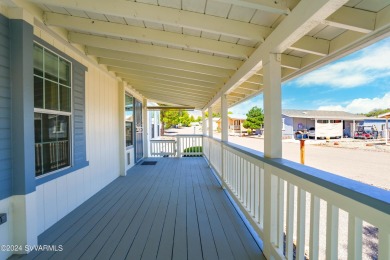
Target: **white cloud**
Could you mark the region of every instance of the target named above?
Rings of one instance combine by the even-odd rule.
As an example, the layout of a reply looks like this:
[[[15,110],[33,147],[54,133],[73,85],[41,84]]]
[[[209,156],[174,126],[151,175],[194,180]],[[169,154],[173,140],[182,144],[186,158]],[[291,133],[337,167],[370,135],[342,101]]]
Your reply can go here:
[[[350,102],[344,106],[340,105],[337,105],[321,106],[317,109],[319,110],[342,111],[344,111],[352,113],[366,113],[371,111],[374,109],[385,109],[390,107],[390,92],[388,92],[382,97],[377,97],[372,99],[366,98],[361,98],[355,99]]]
[[[390,76],[390,38],[379,43],[369,47],[339,61],[328,65],[320,69],[314,71],[303,76],[295,81],[301,86],[324,85],[335,88],[351,88],[366,85],[376,80],[377,79]]]

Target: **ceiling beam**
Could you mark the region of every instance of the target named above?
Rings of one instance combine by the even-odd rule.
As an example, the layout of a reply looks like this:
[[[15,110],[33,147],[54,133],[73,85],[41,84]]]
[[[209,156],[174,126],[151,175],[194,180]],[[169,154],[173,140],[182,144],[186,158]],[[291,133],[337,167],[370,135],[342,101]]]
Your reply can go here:
[[[190,110],[190,111],[195,109],[195,107],[191,107],[177,106],[147,106],[147,110],[161,110],[159,111],[164,110]]]
[[[248,8],[255,9],[271,13],[280,14],[289,14],[290,12],[289,8],[288,8],[284,5],[285,1],[265,0],[213,0],[219,2],[236,5],[239,6]]]
[[[271,30],[270,28],[239,21],[188,11],[137,2],[127,1],[118,1],[114,2],[106,1],[87,0],[79,1],[57,0],[33,0],[33,2],[54,6],[74,9],[84,11],[133,19],[148,21],[163,24],[199,30],[207,32],[245,39],[247,40],[262,41],[270,34]]]
[[[375,29],[376,13],[355,8],[343,6],[338,10],[331,15],[323,22],[324,24],[339,28],[350,30],[362,33],[370,33]]]
[[[155,93],[144,92],[142,92],[140,93],[148,99],[152,99],[157,100],[164,102],[162,103],[167,102],[180,105],[184,105],[188,106],[191,105],[197,107],[204,105],[207,102],[200,101],[196,101],[190,98],[184,98],[171,96],[154,94]]]
[[[209,86],[211,87],[216,85],[220,85],[224,82],[221,81],[217,82],[212,82],[203,80],[201,77],[195,78],[184,77],[177,74],[164,74],[160,73],[150,70],[142,70],[138,69],[126,68],[113,67],[109,66],[107,69],[110,71],[131,75],[141,75],[145,76],[154,77],[173,80],[179,82],[185,82],[195,84],[200,84],[204,86]]]
[[[180,86],[191,87],[195,89],[202,89],[213,90],[217,88],[210,86],[198,85],[190,84],[182,82],[175,81],[169,80],[153,77],[138,75],[132,75],[122,74],[118,73],[117,76],[119,77],[128,79],[133,80],[147,81],[153,83],[158,83],[176,86]]]
[[[124,64],[117,63],[115,60],[99,60],[100,63],[105,65],[109,67],[113,70],[126,69],[142,71],[148,71],[152,73],[163,75],[174,76],[182,78],[199,80],[201,81],[220,84],[223,83],[224,79],[214,76],[191,72],[159,67],[128,62],[124,62]],[[103,61],[108,61],[107,63]]]
[[[177,61],[161,58],[149,56],[116,51],[111,51],[106,49],[102,49],[93,47],[86,47],[86,53],[93,56],[100,57],[98,62],[105,64],[118,67],[127,67],[132,65],[127,63],[129,62],[163,68],[173,69],[175,70],[184,71],[224,78],[231,76],[233,74],[233,70],[228,70],[220,68],[212,67],[203,65],[193,64],[187,62]]]
[[[147,80],[149,79],[144,80],[136,79],[132,79],[131,82],[132,84],[137,86],[138,87],[148,87],[153,88],[153,87],[165,89],[170,89],[174,91],[176,90],[180,91],[191,92],[197,94],[210,95],[210,93],[215,94],[217,91],[210,88],[196,88],[196,89],[190,86],[184,86],[173,84],[172,85],[159,82],[152,82]]]
[[[195,97],[190,95],[192,94],[187,94],[175,93],[175,98],[182,98],[200,102],[204,102],[209,100],[211,98],[209,97]],[[167,96],[169,99],[170,97],[170,96],[166,94],[170,92],[161,91],[145,90],[139,90],[141,94],[154,95],[155,97],[158,96]]]
[[[143,72],[141,73],[137,72],[133,73],[128,72],[124,73],[120,72],[115,72],[118,77],[133,78],[149,78],[157,80],[166,82],[170,82],[174,84],[179,83],[179,84],[183,84],[194,87],[194,88],[198,87],[215,88],[216,85],[208,83],[191,80],[172,77],[173,76],[164,76],[147,72]]]
[[[289,49],[295,50],[307,53],[321,56],[325,56],[329,54],[330,42],[330,41],[313,37],[307,36],[303,36],[302,38],[289,47]]]
[[[285,68],[300,69],[301,67],[301,62],[302,58],[290,55],[282,54],[281,55],[281,66]]]
[[[211,98],[212,93],[198,92],[194,92],[196,91],[182,89],[178,88],[170,87],[171,88],[166,87],[162,87],[153,85],[148,85],[139,83],[132,81],[131,82],[131,83],[134,89],[141,90],[150,90],[154,91],[155,90],[160,92],[165,91],[172,93],[173,92],[175,93],[188,94],[200,97],[206,97]]]
[[[245,98],[246,95],[244,94],[233,92],[232,92],[227,95],[240,98]]]
[[[253,75],[259,71],[262,66],[263,59],[271,53],[282,53],[289,47],[301,38],[325,19],[345,4],[349,0],[320,0],[316,1],[306,0],[301,0],[288,16],[280,23],[265,41],[265,42],[258,47],[250,57],[228,81],[218,93],[203,109],[205,109],[210,106],[220,98],[223,94],[228,93],[233,90]]]
[[[256,84],[248,82],[245,82],[241,84],[237,89],[242,89],[254,91],[258,91],[262,89],[263,89],[263,85],[261,84]]]
[[[115,23],[84,18],[61,14],[45,12],[44,17],[46,25],[53,26],[62,27],[70,30],[74,30],[97,34],[138,40],[168,45],[172,45],[176,47],[195,50],[199,50],[211,53],[215,53],[241,59],[247,59],[254,50],[254,48],[210,39],[175,33],[128,25]]]
[[[216,67],[235,70],[242,64],[242,61],[220,57],[199,53],[151,45],[109,38],[99,36],[95,36],[73,32],[68,33],[68,40],[72,43],[82,44],[82,45],[115,50],[124,52],[133,53],[175,60]]]
[[[263,76],[254,74],[254,75],[249,78],[248,78],[246,82],[248,82],[258,84],[262,84],[263,82]]]

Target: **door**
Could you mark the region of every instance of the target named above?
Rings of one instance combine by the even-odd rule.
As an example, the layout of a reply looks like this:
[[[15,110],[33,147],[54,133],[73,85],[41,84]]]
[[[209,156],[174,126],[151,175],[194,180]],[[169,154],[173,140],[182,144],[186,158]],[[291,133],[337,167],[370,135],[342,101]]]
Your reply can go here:
[[[142,103],[136,99],[135,100],[134,106],[135,132],[135,161],[136,163],[140,161],[143,157],[143,133],[142,114]]]

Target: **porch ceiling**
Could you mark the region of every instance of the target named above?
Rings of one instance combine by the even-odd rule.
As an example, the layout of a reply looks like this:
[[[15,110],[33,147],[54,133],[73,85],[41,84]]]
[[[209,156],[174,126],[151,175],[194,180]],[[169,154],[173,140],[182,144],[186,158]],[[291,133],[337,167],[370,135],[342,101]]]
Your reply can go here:
[[[228,106],[232,106],[263,91],[262,61],[268,53],[281,53],[282,73],[283,81],[290,79],[358,49],[389,34],[390,28],[390,2],[386,0],[323,0],[319,1],[303,0],[286,0],[282,1],[266,0],[162,0],[114,1],[76,0],[71,1],[59,0],[33,0],[43,11],[43,21],[49,26],[65,28],[68,32],[68,39],[71,43],[84,45],[86,54],[97,57],[98,62],[104,65],[146,98],[158,102],[180,105],[193,106],[198,109],[203,109],[216,103],[223,92],[228,94]]]

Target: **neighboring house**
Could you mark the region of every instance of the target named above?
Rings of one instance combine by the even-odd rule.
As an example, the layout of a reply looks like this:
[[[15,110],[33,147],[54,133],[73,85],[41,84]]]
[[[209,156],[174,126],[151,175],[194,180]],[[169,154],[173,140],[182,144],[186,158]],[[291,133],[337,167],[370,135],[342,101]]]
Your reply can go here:
[[[246,119],[246,115],[230,114],[228,114],[228,122],[229,134],[232,135],[246,133],[246,129],[243,127],[243,123]],[[221,120],[219,119],[217,123],[218,123],[218,126],[220,130],[221,128]]]
[[[383,114],[379,115],[378,114],[378,118],[385,119],[385,123],[382,128],[381,128],[383,132],[382,137],[385,138],[386,142],[386,144],[388,144],[388,140],[390,136],[389,124],[388,121],[390,117],[390,112],[386,113]]]
[[[315,139],[320,138],[333,137],[337,138],[346,137],[352,137],[358,125],[362,125],[373,126],[377,128],[381,137],[382,124],[384,124],[384,120],[376,118],[369,118],[362,115],[358,115],[342,111],[333,111],[311,110],[282,110],[283,129],[282,127],[283,134],[282,135],[284,139],[290,138],[294,138],[296,132],[306,132],[311,128],[315,127]]]

